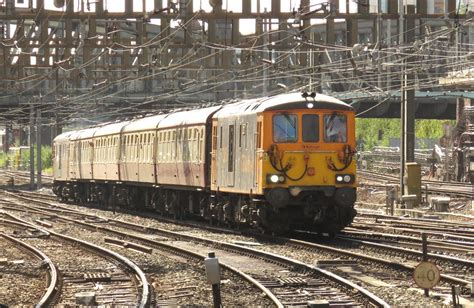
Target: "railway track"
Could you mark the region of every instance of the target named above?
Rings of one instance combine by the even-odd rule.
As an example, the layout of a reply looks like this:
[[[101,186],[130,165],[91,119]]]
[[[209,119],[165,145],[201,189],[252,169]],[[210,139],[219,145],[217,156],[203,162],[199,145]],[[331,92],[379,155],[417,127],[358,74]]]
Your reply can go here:
[[[467,219],[469,217],[463,217],[468,221],[451,221],[423,218],[398,217],[362,210],[355,219],[349,228],[356,228],[363,231],[373,231],[390,232],[394,234],[407,235],[414,236],[421,239],[421,233],[427,233],[430,238],[461,245],[465,244],[468,245],[474,241],[473,235],[474,227],[473,228],[474,218]]]
[[[452,196],[459,197],[474,198],[474,185],[469,183],[457,182],[446,182],[427,180],[422,180],[422,185],[427,186],[428,192],[431,194]],[[381,181],[392,184],[399,184],[399,177],[385,174],[380,174],[373,172],[368,171],[364,171],[358,170],[358,176],[363,179],[374,182]],[[363,182],[359,184],[361,185],[385,187],[385,184],[374,184]]]
[[[59,277],[59,273],[53,262],[41,251],[25,242],[8,235],[2,230],[0,235],[3,239],[0,243],[0,248],[3,258],[0,267],[4,267],[1,271],[2,275],[0,277],[1,285],[12,284],[15,286],[1,292],[0,302],[7,305],[27,305],[33,302],[37,302],[37,307],[43,307],[52,303],[58,286]]]
[[[369,252],[361,251],[354,253],[347,252],[345,248],[330,247],[334,244],[320,245],[306,241],[275,238],[263,238],[259,236],[236,236],[234,232],[227,229],[223,232],[221,228],[217,228],[214,238],[221,241],[223,237],[231,237],[226,242],[242,242],[245,247],[250,241],[255,249],[287,257],[306,264],[313,264],[314,260],[322,260],[318,266],[324,268],[328,264],[334,273],[363,285],[374,293],[381,292],[381,288],[390,286],[390,294],[385,295],[389,298],[398,292],[392,286],[397,285],[400,292],[400,297],[404,297],[414,285],[410,284],[414,261],[407,265],[406,257],[400,258],[399,263],[390,255],[381,250],[377,252]],[[203,229],[214,229],[201,224],[174,221],[174,225],[170,228],[181,236],[197,233],[201,238]],[[468,281],[444,274],[443,279],[444,283],[440,285],[438,292],[445,294],[451,283],[463,286],[464,293],[466,293]],[[126,223],[132,228],[136,228],[135,232],[145,233],[149,236],[157,231],[150,227],[145,227],[148,223],[140,222],[138,223]],[[72,205],[65,206],[57,205],[57,212],[72,212],[82,208]],[[106,216],[113,217],[112,213],[90,208],[87,211],[100,212]],[[381,280],[368,278],[368,276],[377,277],[386,277]],[[381,267],[388,273],[380,273]],[[422,297],[413,301],[423,301]],[[122,230],[131,234],[131,230]],[[205,236],[213,238],[211,233]],[[365,279],[358,280],[361,276]],[[219,250],[219,254],[225,253]],[[356,276],[354,272],[360,272]],[[142,243],[149,246],[152,244]],[[222,247],[222,243],[217,247]]]
[[[95,293],[99,284],[102,291],[96,298],[97,303],[107,305],[113,304],[146,307],[149,303],[149,288],[147,280],[142,271],[126,258],[112,251],[79,239],[43,229],[36,225],[7,213],[3,213],[0,222],[6,230],[10,230],[11,235],[6,235],[12,239],[19,238],[30,246],[35,247],[39,254],[47,257],[49,267],[53,269],[58,268],[60,272],[53,271],[51,283],[48,289],[48,297],[38,301],[38,305],[42,306],[59,305],[76,305],[75,295],[86,291]],[[58,276],[62,278],[59,282]]]
[[[367,230],[363,231],[349,226],[338,235],[357,240],[366,240],[381,243],[385,243],[397,245],[401,247],[410,247],[416,249],[421,249],[422,241],[419,237],[403,235],[394,233],[380,232]],[[446,241],[446,238],[437,239],[430,233],[426,233],[429,237],[430,247],[431,250],[446,255],[451,255],[455,257],[462,257],[469,260],[474,258],[473,247],[474,249],[474,242],[454,242],[450,240]]]
[[[16,185],[14,186],[29,185],[30,183],[30,173],[26,171],[14,170],[10,170],[0,169],[0,178],[4,183],[6,185]],[[49,175],[42,174],[42,186],[50,187],[53,181],[53,177]],[[35,180],[37,176],[36,173],[34,176]],[[10,181],[13,179],[13,182]]]
[[[90,230],[99,230],[116,236],[122,239],[126,238],[140,244],[163,250],[179,250],[180,254],[192,252],[203,258],[205,251],[214,250],[227,269],[238,273],[250,281],[252,281],[271,298],[275,298],[274,302],[277,306],[288,305],[304,305],[313,298],[318,297],[328,300],[331,305],[367,305],[386,306],[387,304],[366,290],[325,270],[287,258],[272,254],[266,253],[247,247],[202,238],[175,232],[152,228],[144,228],[143,226],[110,219],[98,221],[90,216],[86,219],[90,222],[77,220],[79,214],[60,208],[62,215],[56,214],[55,220],[62,220],[70,224],[78,224]],[[226,264],[226,260],[239,260],[238,264],[241,269]],[[160,237],[160,241],[149,239],[151,233]],[[43,211],[45,208],[33,208],[29,206],[29,210]],[[64,215],[66,211],[68,215],[77,216],[71,219]],[[131,230],[145,234],[131,234]],[[257,270],[263,268],[268,269],[264,272]],[[166,236],[166,241],[162,238]]]

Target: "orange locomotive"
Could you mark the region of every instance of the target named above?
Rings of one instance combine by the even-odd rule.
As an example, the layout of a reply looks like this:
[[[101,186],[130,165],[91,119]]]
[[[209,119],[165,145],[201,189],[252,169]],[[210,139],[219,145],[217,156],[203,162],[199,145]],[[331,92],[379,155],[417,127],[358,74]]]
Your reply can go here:
[[[140,208],[150,208],[179,217],[188,216],[200,216],[232,225],[247,224],[275,231],[281,231],[295,228],[334,233],[351,223],[355,215],[354,204],[356,197],[356,166],[353,160],[355,145],[355,115],[352,107],[334,98],[314,93],[292,93],[258,99],[246,100],[227,105],[159,115],[61,134],[54,140],[54,192],[63,199],[89,203]]]

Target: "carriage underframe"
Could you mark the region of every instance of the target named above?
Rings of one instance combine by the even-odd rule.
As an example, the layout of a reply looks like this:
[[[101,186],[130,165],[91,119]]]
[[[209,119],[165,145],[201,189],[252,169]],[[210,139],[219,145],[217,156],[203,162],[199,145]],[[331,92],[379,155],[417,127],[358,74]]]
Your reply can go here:
[[[327,189],[319,189],[309,190],[295,197],[291,197],[285,206],[277,206],[273,205],[261,195],[247,195],[207,191],[191,187],[187,189],[173,187],[138,185],[118,182],[54,181],[53,190],[62,201],[115,209],[124,209],[137,211],[144,210],[153,211],[165,216],[181,219],[197,217],[207,220],[212,224],[219,224],[234,227],[246,226],[272,232],[281,233],[291,229],[299,229],[334,234],[350,224],[355,216],[354,201],[352,197],[343,199],[335,193],[330,194]],[[355,189],[350,188],[353,192],[355,197]],[[332,188],[333,192],[338,190]]]

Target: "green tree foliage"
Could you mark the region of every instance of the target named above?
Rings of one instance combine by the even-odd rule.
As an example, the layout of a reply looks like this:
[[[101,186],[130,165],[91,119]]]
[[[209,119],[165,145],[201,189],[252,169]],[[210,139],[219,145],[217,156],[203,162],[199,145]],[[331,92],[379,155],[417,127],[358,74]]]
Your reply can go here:
[[[50,146],[42,146],[41,148],[42,170],[47,170],[51,169],[52,165],[52,151]],[[17,153],[12,153],[6,154],[2,152],[0,154],[0,168],[12,167],[16,167],[15,164]],[[23,170],[28,170],[30,163],[30,150],[22,150],[19,163]],[[36,146],[35,148],[35,165],[36,163]]]
[[[358,143],[364,143],[364,150],[369,150],[376,146],[389,146],[389,138],[400,138],[401,130],[400,123],[400,119],[374,119],[356,118],[356,138]],[[454,125],[454,121],[428,120],[416,120],[415,125],[415,134],[417,138],[427,138],[438,139],[443,136],[443,124],[447,122]]]

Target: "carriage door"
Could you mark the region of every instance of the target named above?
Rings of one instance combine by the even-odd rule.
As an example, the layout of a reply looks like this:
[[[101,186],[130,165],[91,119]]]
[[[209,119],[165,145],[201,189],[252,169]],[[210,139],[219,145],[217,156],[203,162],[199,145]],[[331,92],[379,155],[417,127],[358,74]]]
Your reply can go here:
[[[228,187],[232,187],[234,186],[235,178],[235,171],[234,173],[235,165],[235,158],[236,160],[235,153],[235,121],[234,123],[229,125],[228,128],[228,139],[227,172],[228,170],[227,179],[227,185]]]
[[[77,160],[76,161],[77,164],[76,169],[78,173],[78,174],[75,175],[76,178],[81,178],[83,177],[82,172],[82,149],[83,141],[76,141]]]

